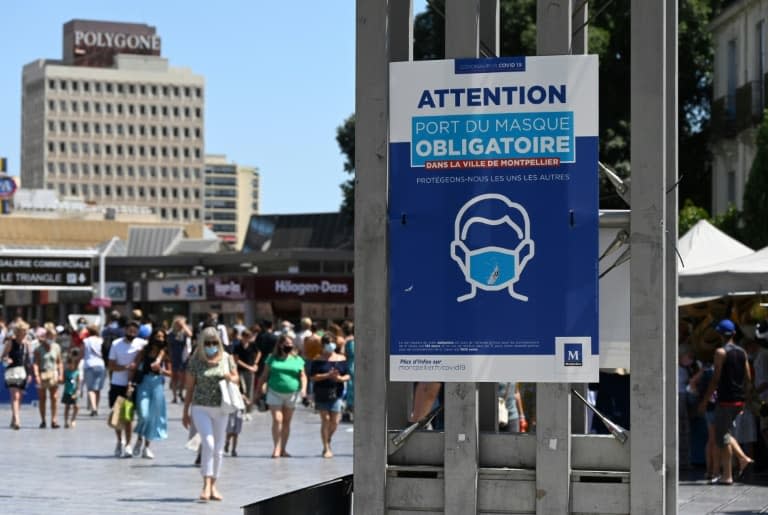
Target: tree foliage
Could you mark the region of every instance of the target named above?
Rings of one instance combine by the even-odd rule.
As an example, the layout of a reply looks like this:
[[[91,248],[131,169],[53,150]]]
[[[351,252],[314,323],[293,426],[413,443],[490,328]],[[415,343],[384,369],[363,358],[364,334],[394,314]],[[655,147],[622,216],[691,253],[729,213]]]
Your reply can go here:
[[[711,205],[711,162],[708,150],[710,101],[712,89],[713,51],[708,25],[723,0],[681,0],[679,4],[679,83],[678,87],[679,125],[679,165],[681,177],[680,198],[690,198],[695,205]],[[613,0],[604,11],[600,11],[603,3],[596,4],[588,26],[589,52],[598,55],[600,60],[599,84],[600,96],[600,160],[627,178],[630,174],[630,0]],[[536,0],[500,0],[501,56],[536,55]],[[429,0],[427,10],[416,17],[414,25],[414,58],[418,60],[443,58],[445,37],[444,0]],[[602,208],[627,208],[607,181],[601,177],[600,204]],[[339,129],[337,139],[349,162],[349,154],[340,138],[354,137],[354,120],[350,117]],[[348,195],[354,184],[349,180],[342,185],[345,196],[342,210],[348,209]],[[345,165],[345,170],[354,173],[354,167]]]
[[[340,185],[343,197],[340,212],[350,220],[354,220],[355,164],[355,117],[353,113],[346,119],[342,125],[337,128],[336,140],[342,153],[345,155],[344,170],[352,175],[352,178],[344,182]]]
[[[763,113],[763,120],[758,130],[757,137],[757,150],[745,188],[743,203],[743,229],[745,243],[753,248],[758,249],[768,246],[768,110]]]

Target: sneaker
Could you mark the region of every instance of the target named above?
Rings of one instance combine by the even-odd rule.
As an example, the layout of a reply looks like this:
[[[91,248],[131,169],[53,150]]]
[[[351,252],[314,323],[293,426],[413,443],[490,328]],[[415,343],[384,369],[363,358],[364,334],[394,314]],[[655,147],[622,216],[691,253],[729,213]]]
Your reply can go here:
[[[252,419],[252,415],[250,413],[246,413],[244,417],[244,420],[247,421],[251,421]]]
[[[124,445],[122,442],[118,442],[115,447],[114,454],[115,457],[121,457],[124,453]]]
[[[154,453],[148,447],[144,447],[142,453],[142,457],[148,459],[154,459]]]
[[[132,456],[135,457],[140,457],[142,454],[142,447],[140,442],[139,442],[133,447],[132,452]]]
[[[122,456],[124,458],[132,458],[133,456],[133,450],[132,445],[128,444],[124,446]]]

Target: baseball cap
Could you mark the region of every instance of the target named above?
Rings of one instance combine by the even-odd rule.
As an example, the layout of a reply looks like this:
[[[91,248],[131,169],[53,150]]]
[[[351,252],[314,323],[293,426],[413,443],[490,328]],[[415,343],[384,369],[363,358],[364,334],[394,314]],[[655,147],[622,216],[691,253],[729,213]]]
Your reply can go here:
[[[734,334],[736,330],[735,325],[730,319],[723,319],[718,323],[716,327],[716,331],[722,334]]]

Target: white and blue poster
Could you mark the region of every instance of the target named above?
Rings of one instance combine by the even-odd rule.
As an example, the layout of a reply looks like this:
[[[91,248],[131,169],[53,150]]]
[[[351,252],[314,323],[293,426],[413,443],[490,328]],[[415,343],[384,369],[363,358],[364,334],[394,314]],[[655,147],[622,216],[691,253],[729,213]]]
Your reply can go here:
[[[584,382],[598,380],[598,62],[596,56],[552,56],[405,62],[390,64],[389,204],[390,378],[396,381],[488,381]]]

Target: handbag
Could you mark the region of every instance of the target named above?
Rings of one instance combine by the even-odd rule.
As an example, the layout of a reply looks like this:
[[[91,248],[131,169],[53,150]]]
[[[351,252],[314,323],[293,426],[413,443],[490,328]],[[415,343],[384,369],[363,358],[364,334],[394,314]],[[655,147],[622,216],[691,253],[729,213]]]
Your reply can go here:
[[[109,417],[107,418],[107,422],[108,426],[114,429],[119,429],[122,424],[121,415],[122,407],[126,399],[122,396],[117,396],[111,410]]]
[[[498,397],[498,423],[503,426],[506,426],[509,422],[509,413],[506,404],[506,399],[502,397]]]
[[[244,402],[238,386],[227,379],[223,379],[218,382],[222,398],[220,406],[222,412],[228,415],[239,410],[244,410],[245,408]],[[231,365],[230,358],[227,357],[228,368],[231,372]]]
[[[4,373],[4,378],[6,383],[10,385],[23,385],[26,380],[27,376],[26,371],[23,366],[15,366],[6,369]]]
[[[135,407],[133,402],[129,399],[125,399],[121,406],[120,413],[120,419],[122,422],[126,422],[130,423],[133,419],[134,413],[134,409]]]

